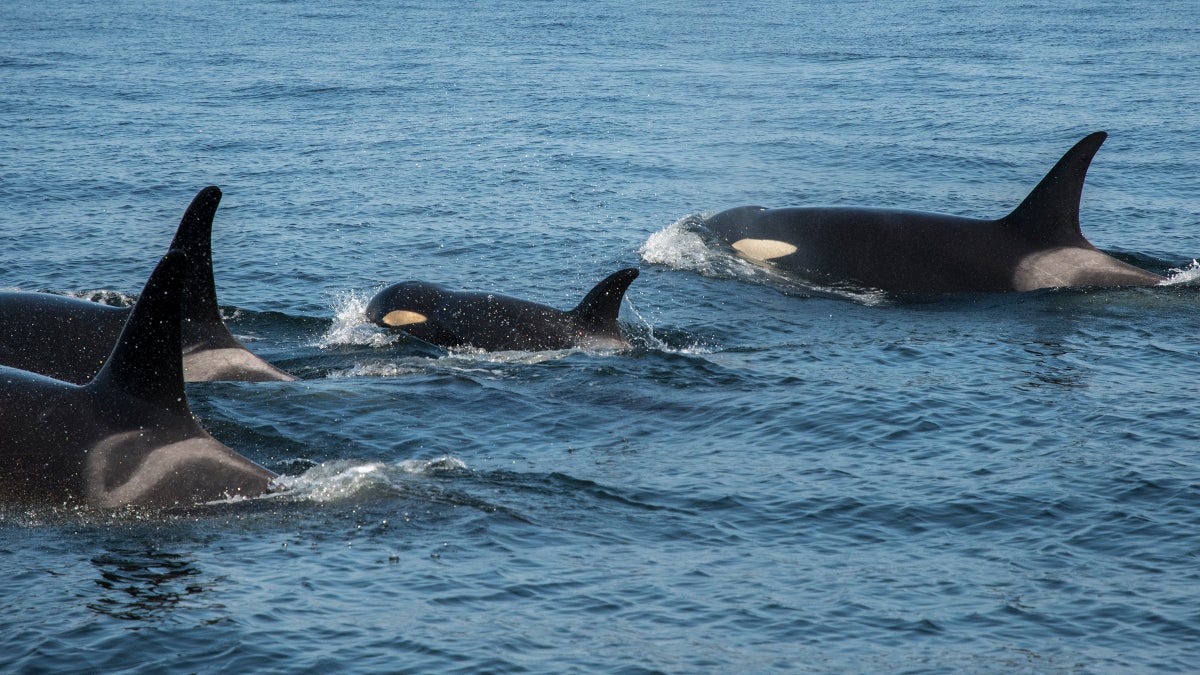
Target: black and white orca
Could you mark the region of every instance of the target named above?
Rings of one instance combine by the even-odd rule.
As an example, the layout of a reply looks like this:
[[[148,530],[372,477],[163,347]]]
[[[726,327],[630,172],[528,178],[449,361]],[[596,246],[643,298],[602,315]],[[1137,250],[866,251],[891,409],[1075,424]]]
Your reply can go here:
[[[452,290],[440,285],[416,281],[402,282],[385,288],[372,298],[366,310],[369,319],[377,325],[398,329],[427,342],[446,347],[470,347],[487,351],[537,351],[575,348],[619,348],[628,346],[618,322],[619,309],[626,290],[640,272],[634,268],[627,268],[614,273],[602,281],[572,310],[564,311],[541,304],[492,293]]]
[[[1164,277],[1117,260],[1100,251],[1084,238],[1079,223],[1079,205],[1087,169],[1107,134],[1099,131],[1082,139],[1068,151],[1014,211],[998,220],[983,220],[943,214],[884,208],[832,207],[776,208],[749,206],[725,210],[703,221],[706,228],[745,258],[783,269],[808,281],[823,284],[849,284],[902,294],[1025,291],[1048,287],[1118,286],[1150,286],[1164,282]]]

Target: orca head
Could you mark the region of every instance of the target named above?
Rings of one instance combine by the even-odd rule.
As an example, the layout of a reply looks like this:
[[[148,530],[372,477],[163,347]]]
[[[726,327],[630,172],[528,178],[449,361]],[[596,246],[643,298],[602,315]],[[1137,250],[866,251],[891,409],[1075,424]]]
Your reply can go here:
[[[380,326],[405,329],[429,323],[432,316],[451,293],[439,285],[416,281],[408,281],[391,285],[375,295],[368,304],[366,311],[369,320]]]
[[[456,294],[439,285],[420,281],[407,281],[391,285],[378,293],[370,300],[366,309],[367,318],[373,323],[382,327],[398,330],[431,343],[446,346],[453,346],[463,342],[450,328],[439,321],[439,316],[454,312]]]

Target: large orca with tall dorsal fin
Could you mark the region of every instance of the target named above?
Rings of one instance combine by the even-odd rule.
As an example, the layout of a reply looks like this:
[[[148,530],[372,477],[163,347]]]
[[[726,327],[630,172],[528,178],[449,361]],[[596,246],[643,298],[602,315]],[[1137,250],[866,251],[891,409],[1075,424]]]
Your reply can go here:
[[[109,354],[131,310],[68,297],[43,293],[3,292],[0,296],[0,364],[40,373],[54,378],[77,383],[87,382],[98,372]],[[298,379],[272,366],[246,349],[229,331],[219,314],[212,265],[211,240],[212,223],[221,197],[220,188],[209,186],[199,191],[185,211],[170,247],[187,253],[190,269],[183,302],[183,350],[185,376],[188,381],[236,380],[245,381],[293,380]]]
[[[385,288],[372,298],[366,310],[369,319],[378,325],[398,329],[427,342],[446,347],[469,347],[490,351],[538,351],[574,348],[610,348],[628,346],[617,320],[624,293],[640,272],[635,268],[627,268],[614,273],[595,286],[574,310],[564,311],[541,304],[492,293],[450,290],[440,285],[416,281],[402,282]]]
[[[185,253],[173,249],[161,260],[140,295],[102,368],[88,383],[80,385],[13,368],[0,368],[0,497],[12,501],[81,504],[102,507],[187,505],[237,496],[256,496],[266,493],[275,474],[245,458],[211,437],[191,413],[185,392],[181,351],[181,309],[189,264]]]
[[[769,208],[750,206],[723,211],[703,221],[705,227],[747,259],[771,264],[813,282],[825,284],[847,283],[902,294],[1023,291],[1053,287],[1116,286],[1150,286],[1163,282],[1165,278],[1122,262],[1098,250],[1082,236],[1079,220],[1079,203],[1089,164],[1108,134],[1099,131],[1082,139],[1068,151],[1015,210],[997,221],[905,210],[849,207]]]

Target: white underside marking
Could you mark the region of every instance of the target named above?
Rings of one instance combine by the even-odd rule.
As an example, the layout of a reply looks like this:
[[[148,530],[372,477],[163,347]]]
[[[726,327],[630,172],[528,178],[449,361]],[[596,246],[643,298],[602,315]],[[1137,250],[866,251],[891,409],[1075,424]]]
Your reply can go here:
[[[759,239],[742,239],[732,243],[732,248],[748,258],[765,261],[787,256],[796,252],[797,247],[789,243],[777,240]]]

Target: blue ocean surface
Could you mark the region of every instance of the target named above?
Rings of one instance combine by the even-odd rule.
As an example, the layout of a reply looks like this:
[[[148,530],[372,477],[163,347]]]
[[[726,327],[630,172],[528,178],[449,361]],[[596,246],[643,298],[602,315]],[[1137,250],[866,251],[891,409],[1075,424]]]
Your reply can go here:
[[[1193,2],[684,2],[411,1],[77,2],[0,2],[0,287],[131,301],[166,248],[188,200],[210,183],[224,190],[213,238],[217,290],[230,328],[256,353],[303,379],[291,383],[190,383],[191,406],[213,436],[282,476],[284,491],[264,498],[159,511],[0,504],[0,672],[863,672],[1193,672],[1200,660],[1200,271],[1200,4]],[[1054,290],[904,301],[877,293],[815,288],[733,257],[696,233],[697,218],[732,206],[868,205],[995,219],[1011,211],[1074,142],[1099,129],[1110,132],[1089,173],[1080,212],[1084,234],[1100,249],[1171,279],[1157,288]],[[370,326],[362,313],[371,294],[390,283],[417,279],[572,308],[602,277],[628,265],[642,269],[621,310],[631,349],[485,353],[438,348]]]

